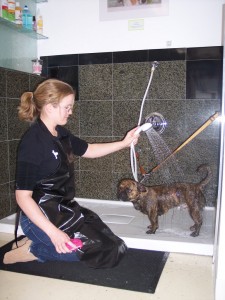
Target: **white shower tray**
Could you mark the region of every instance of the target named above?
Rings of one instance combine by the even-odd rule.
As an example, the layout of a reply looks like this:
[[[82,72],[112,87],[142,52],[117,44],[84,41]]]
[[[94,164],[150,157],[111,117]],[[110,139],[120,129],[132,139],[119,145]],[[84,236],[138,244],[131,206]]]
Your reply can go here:
[[[159,227],[155,234],[146,234],[147,228],[149,221],[147,216],[134,209],[132,204],[128,202],[113,201],[92,199],[76,198],[76,200],[79,204],[92,210],[98,214],[105,223],[109,226],[111,230],[125,241],[128,247],[142,249],[163,251],[195,254],[202,255],[213,255],[214,232],[215,216],[215,209],[207,206],[204,210],[204,218],[199,237],[191,237],[189,227],[193,225],[193,222],[188,213],[187,209],[175,208],[159,218]],[[0,221],[0,232],[14,233],[15,214],[1,220]],[[22,234],[20,226],[18,233]]]

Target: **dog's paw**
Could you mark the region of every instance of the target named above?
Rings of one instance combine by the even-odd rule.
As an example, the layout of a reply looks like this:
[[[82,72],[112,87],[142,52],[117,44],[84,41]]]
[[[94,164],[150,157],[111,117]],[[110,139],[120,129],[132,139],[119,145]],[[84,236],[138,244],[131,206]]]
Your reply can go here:
[[[194,232],[191,233],[190,236],[195,237],[199,236],[199,232],[194,231]]]
[[[147,230],[146,233],[147,234],[155,234],[156,230],[155,231],[151,230]]]
[[[155,234],[156,231],[158,227],[154,227],[151,225],[147,226],[148,230],[146,232],[146,234]]]
[[[195,237],[199,235],[200,227],[202,227],[197,225],[197,224],[194,224],[194,225],[190,227],[190,229],[192,232],[190,235],[190,236]]]

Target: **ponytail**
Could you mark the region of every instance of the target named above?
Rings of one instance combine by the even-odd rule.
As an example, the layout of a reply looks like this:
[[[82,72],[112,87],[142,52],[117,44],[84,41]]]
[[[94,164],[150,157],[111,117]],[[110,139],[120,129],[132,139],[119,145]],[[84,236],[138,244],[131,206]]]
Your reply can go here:
[[[21,102],[19,107],[18,108],[18,115],[20,120],[23,121],[32,122],[36,119],[39,114],[39,112],[36,106],[33,98],[34,98],[33,92],[26,92],[22,94],[21,98]]]

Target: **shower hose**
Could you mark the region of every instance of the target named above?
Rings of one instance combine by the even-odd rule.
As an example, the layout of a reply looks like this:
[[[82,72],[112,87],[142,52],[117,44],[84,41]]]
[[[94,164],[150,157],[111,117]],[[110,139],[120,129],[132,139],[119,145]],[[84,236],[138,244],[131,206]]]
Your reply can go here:
[[[140,126],[141,124],[143,109],[148,92],[151,85],[152,80],[153,76],[155,70],[158,65],[158,62],[156,61],[155,60],[152,64],[151,72],[148,84],[142,101],[141,106],[138,123],[137,126]],[[134,143],[132,141],[130,148],[130,158],[131,168],[134,179],[134,180],[138,182],[137,167],[137,161],[135,149]],[[137,130],[137,134],[138,133],[143,130]]]

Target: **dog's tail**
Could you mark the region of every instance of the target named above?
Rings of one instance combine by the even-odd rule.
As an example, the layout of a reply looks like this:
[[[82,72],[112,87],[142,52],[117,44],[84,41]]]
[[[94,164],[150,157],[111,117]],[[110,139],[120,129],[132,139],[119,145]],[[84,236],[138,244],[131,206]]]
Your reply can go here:
[[[205,170],[207,171],[207,175],[199,182],[199,188],[202,189],[208,184],[212,177],[212,173],[211,168],[206,164],[202,164],[204,165],[200,165],[197,169],[197,172],[201,172],[201,171]]]

